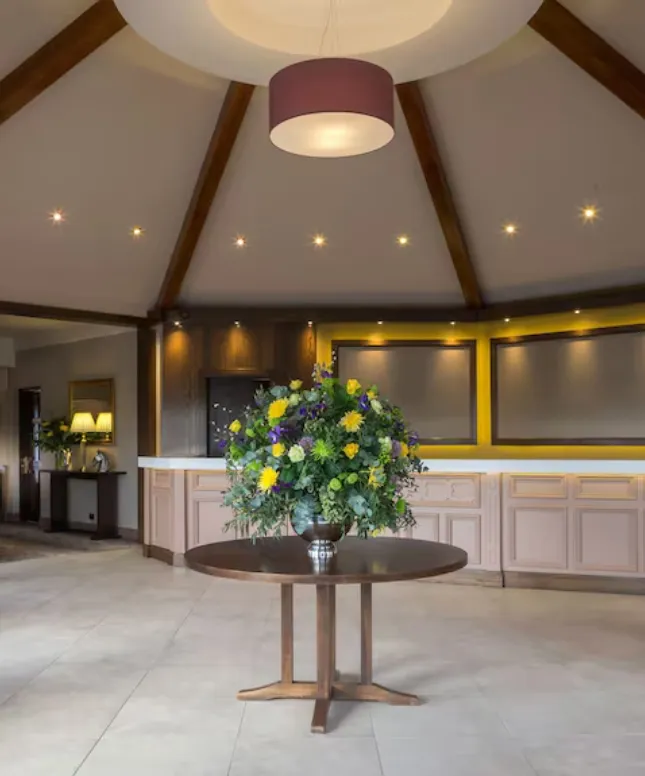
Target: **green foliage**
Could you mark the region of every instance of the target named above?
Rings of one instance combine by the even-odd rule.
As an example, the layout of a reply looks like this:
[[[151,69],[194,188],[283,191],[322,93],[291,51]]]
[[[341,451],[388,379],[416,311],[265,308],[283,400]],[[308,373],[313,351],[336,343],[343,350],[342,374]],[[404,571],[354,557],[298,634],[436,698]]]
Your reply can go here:
[[[81,435],[70,432],[70,421],[64,417],[60,417],[49,420],[41,420],[34,423],[34,430],[33,435],[34,443],[38,446],[41,451],[55,453],[61,451],[70,449],[72,446],[80,443]]]
[[[242,527],[250,536],[283,535],[289,521],[304,526],[315,516],[355,526],[359,535],[365,537],[385,529],[396,531],[415,523],[405,495],[415,488],[413,474],[421,471],[416,435],[407,428],[400,409],[379,395],[376,387],[362,388],[355,379],[342,384],[322,366],[316,366],[313,390],[302,390],[301,385],[275,386],[256,395],[254,407],[248,409],[245,416],[232,424],[226,449],[227,470],[231,485],[225,496],[225,504],[232,507],[236,518],[228,525]],[[276,443],[284,444],[284,454],[275,457]]]

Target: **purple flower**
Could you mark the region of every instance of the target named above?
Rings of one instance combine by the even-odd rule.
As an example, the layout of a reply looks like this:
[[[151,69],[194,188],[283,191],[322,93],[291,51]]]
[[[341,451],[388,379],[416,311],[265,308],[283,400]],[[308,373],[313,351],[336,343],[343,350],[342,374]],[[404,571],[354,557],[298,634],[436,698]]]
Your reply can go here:
[[[218,443],[217,447],[221,450],[225,450],[227,446],[227,442],[225,439],[221,439]]]
[[[358,403],[360,409],[366,412],[370,409],[370,402],[369,398],[366,393],[365,393],[360,396]]]
[[[409,434],[409,443],[412,447],[413,446],[417,445],[419,441],[419,435],[416,431],[411,431]]]
[[[396,421],[394,424],[394,429],[395,433],[402,433],[405,431],[405,427],[403,423],[400,421]]]
[[[331,378],[333,377],[333,373],[325,369],[321,370],[320,375],[323,378]]]
[[[279,493],[292,487],[292,483],[288,482],[280,482],[271,487],[272,493]]]
[[[306,417],[308,410],[306,407],[301,407],[298,412],[298,414],[302,417]]]
[[[283,428],[279,425],[275,425],[268,433],[268,438],[271,443],[274,444],[278,443],[283,433]]]
[[[392,450],[391,450],[393,458],[397,458],[400,456],[401,452],[401,444],[398,440],[393,440],[392,443]]]
[[[312,437],[305,436],[300,439],[299,443],[301,447],[306,451],[304,452],[310,452],[314,445],[314,441]]]

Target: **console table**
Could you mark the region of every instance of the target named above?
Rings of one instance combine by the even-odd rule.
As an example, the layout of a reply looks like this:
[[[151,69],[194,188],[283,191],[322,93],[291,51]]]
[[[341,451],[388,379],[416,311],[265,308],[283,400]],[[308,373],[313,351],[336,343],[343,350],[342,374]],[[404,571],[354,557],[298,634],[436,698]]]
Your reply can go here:
[[[118,527],[118,478],[126,473],[117,471],[103,472],[92,472],[57,470],[44,470],[50,477],[50,514],[51,522],[49,532],[56,532],[69,530],[68,510],[68,483],[70,479],[88,480],[95,481],[97,486],[97,516],[96,531],[92,533],[91,539],[95,540],[119,538]]]
[[[373,682],[372,673],[372,584],[426,578],[448,573],[464,567],[468,559],[465,551],[451,545],[412,539],[385,538],[361,539],[349,536],[339,543],[338,552],[323,568],[315,567],[307,554],[305,543],[299,537],[237,540],[206,545],[191,549],[185,555],[186,565],[196,571],[221,577],[258,582],[281,584],[281,642],[282,650],[280,679],[269,685],[239,692],[237,698],[244,701],[288,699],[311,699],[315,701],[311,730],[317,733],[326,733],[329,706],[332,700],[372,701],[400,705],[416,705],[421,702],[417,696],[391,690]],[[336,585],[359,584],[361,589],[361,673],[359,682],[343,681],[336,669]],[[294,681],[293,626],[293,584],[315,585],[317,606],[317,680],[308,682]]]

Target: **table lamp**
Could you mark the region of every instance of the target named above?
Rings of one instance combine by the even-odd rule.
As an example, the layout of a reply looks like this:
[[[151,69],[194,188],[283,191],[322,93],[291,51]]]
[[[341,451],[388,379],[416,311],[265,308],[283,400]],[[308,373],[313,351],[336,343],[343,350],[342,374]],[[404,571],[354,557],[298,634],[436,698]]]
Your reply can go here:
[[[107,437],[113,433],[113,417],[111,412],[100,412],[97,418],[95,428],[96,432],[101,434]]]
[[[86,451],[87,433],[92,433],[96,431],[96,425],[91,413],[87,412],[76,412],[73,417],[70,430],[73,433],[81,433],[81,471],[86,472]]]

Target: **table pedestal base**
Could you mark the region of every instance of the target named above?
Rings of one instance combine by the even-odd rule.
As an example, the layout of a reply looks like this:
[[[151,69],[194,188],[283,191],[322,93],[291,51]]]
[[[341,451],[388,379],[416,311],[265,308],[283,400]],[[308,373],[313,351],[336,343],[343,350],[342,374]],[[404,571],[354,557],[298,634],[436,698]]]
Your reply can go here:
[[[372,588],[371,584],[361,584],[361,681],[357,683],[343,682],[336,668],[336,638],[335,585],[317,585],[317,682],[299,682],[293,680],[293,585],[282,585],[282,675],[280,681],[265,686],[238,692],[238,700],[249,701],[289,699],[313,699],[315,703],[311,727],[312,732],[325,733],[331,700],[346,700],[376,702],[407,706],[421,704],[417,696],[394,691],[372,682]]]

